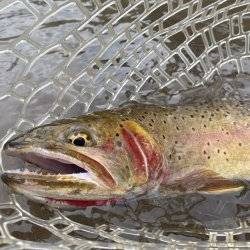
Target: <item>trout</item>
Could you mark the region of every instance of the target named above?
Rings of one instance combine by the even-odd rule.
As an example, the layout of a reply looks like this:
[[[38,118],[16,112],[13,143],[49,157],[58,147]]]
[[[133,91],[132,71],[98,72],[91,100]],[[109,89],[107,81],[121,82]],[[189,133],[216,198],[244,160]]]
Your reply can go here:
[[[167,196],[191,193],[199,193],[216,194],[228,192],[241,192],[246,189],[246,184],[250,176],[250,111],[242,104],[234,104],[226,102],[217,103],[162,107],[150,105],[137,105],[125,107],[119,109],[96,112],[79,117],[55,121],[53,123],[37,127],[7,142],[3,150],[7,155],[18,157],[36,166],[39,171],[31,169],[27,166],[24,170],[10,170],[2,173],[2,180],[13,190],[35,200],[53,205],[72,206],[106,205],[116,201],[142,195],[149,192]]]

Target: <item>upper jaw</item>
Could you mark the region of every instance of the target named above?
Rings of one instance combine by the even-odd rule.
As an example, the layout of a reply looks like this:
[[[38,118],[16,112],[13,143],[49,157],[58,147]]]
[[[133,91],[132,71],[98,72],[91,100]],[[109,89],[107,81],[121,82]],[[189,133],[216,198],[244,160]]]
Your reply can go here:
[[[67,154],[60,152],[60,150],[56,151],[50,150],[40,146],[35,147],[18,143],[13,143],[11,141],[4,145],[4,151],[7,155],[11,156],[18,157],[37,166],[41,169],[46,169],[46,175],[42,174],[37,171],[29,171],[28,168],[23,171],[17,170],[6,171],[2,176],[3,181],[7,184],[14,183],[16,180],[17,184],[20,180],[29,179],[43,179],[45,180],[51,178],[48,176],[52,175],[58,182],[63,178],[74,180],[76,182],[83,182],[92,183],[99,187],[106,188],[110,187],[99,177],[95,171],[92,171],[91,165]],[[103,169],[105,167],[102,165]]]

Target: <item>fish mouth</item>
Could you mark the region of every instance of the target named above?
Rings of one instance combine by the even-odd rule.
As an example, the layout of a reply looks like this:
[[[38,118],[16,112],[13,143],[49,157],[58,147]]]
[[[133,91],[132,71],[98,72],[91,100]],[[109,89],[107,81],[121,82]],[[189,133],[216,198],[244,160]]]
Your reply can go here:
[[[102,186],[95,176],[88,171],[89,167],[83,162],[81,162],[67,155],[44,149],[40,148],[15,149],[11,148],[13,149],[4,150],[7,155],[20,158],[29,163],[32,164],[23,169],[10,170],[5,172],[5,174],[11,174],[13,177],[15,173],[16,174],[22,176],[22,175],[31,176],[52,176],[56,177],[69,176],[67,177],[77,178],[78,181],[85,180],[92,182],[99,186]]]
[[[54,150],[40,147],[22,146],[23,147],[6,145],[3,150],[7,155],[20,158],[30,164],[23,169],[9,170],[4,172],[1,177],[4,183],[16,191],[34,199],[49,203],[61,204],[66,202],[71,205],[76,204],[94,204],[94,201],[99,201],[98,204],[102,204],[106,201],[109,201],[115,197],[120,196],[119,192],[111,192],[111,189],[115,186],[115,181],[102,162],[95,160],[91,150],[85,149],[85,152],[80,155],[75,154],[74,156]],[[86,202],[90,200],[92,202]]]

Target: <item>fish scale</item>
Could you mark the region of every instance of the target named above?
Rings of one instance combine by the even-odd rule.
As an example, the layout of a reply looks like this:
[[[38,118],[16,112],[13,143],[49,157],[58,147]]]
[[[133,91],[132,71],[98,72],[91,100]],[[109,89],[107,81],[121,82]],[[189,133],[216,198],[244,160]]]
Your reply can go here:
[[[9,171],[2,175],[2,180],[15,191],[22,193],[39,201],[56,205],[61,204],[68,205],[109,204],[110,199],[113,201],[141,195],[148,192],[168,196],[186,193],[203,192],[211,194],[216,193],[242,191],[245,187],[250,175],[250,112],[247,103],[215,102],[208,104],[199,104],[163,107],[148,105],[131,105],[118,109],[97,112],[74,118],[55,122],[35,128],[7,142],[3,149],[7,154],[21,158],[47,171],[45,176],[42,171],[38,174],[29,172]],[[80,140],[81,144],[75,143],[75,139]]]
[[[132,109],[130,115],[153,135],[158,143],[163,146],[166,153],[170,168],[175,172],[181,170],[190,171],[199,168],[206,168],[215,171],[226,178],[244,178],[249,175],[250,156],[249,152],[250,146],[250,113],[246,105],[224,103],[206,104],[174,107],[170,108],[149,107],[146,115],[144,108]],[[151,119],[155,119],[152,126]]]

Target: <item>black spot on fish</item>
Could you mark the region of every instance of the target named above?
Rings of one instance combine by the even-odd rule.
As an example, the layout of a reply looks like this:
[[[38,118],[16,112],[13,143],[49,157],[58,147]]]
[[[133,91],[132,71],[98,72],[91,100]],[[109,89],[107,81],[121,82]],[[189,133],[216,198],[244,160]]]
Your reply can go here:
[[[165,139],[165,135],[162,135],[163,139]]]
[[[154,123],[154,121],[155,120],[151,119],[151,122]]]
[[[181,160],[181,156],[178,156],[178,160]]]
[[[220,150],[218,148],[217,153],[220,153]]]
[[[242,145],[242,143],[239,143],[240,148]]]
[[[149,125],[150,126],[152,127],[152,124],[150,122]]]
[[[164,124],[168,123],[165,121],[167,120],[162,121],[164,122]]]
[[[207,159],[210,159],[212,157],[208,156]]]
[[[145,119],[145,117],[146,116],[142,115],[142,118]]]
[[[203,153],[206,154],[208,153],[204,150]]]
[[[121,141],[117,141],[116,144],[119,148],[120,147],[122,146],[122,142]]]
[[[205,129],[207,127],[205,123],[204,125]]]
[[[177,125],[176,129],[179,130],[179,127]]]
[[[210,142],[207,142],[207,145],[210,146]]]
[[[116,133],[116,136],[119,137],[119,133]]]
[[[192,127],[192,130],[195,131],[195,128]]]
[[[121,124],[118,125],[122,128],[123,128],[123,125]]]
[[[191,118],[194,118],[194,115],[190,115]]]

